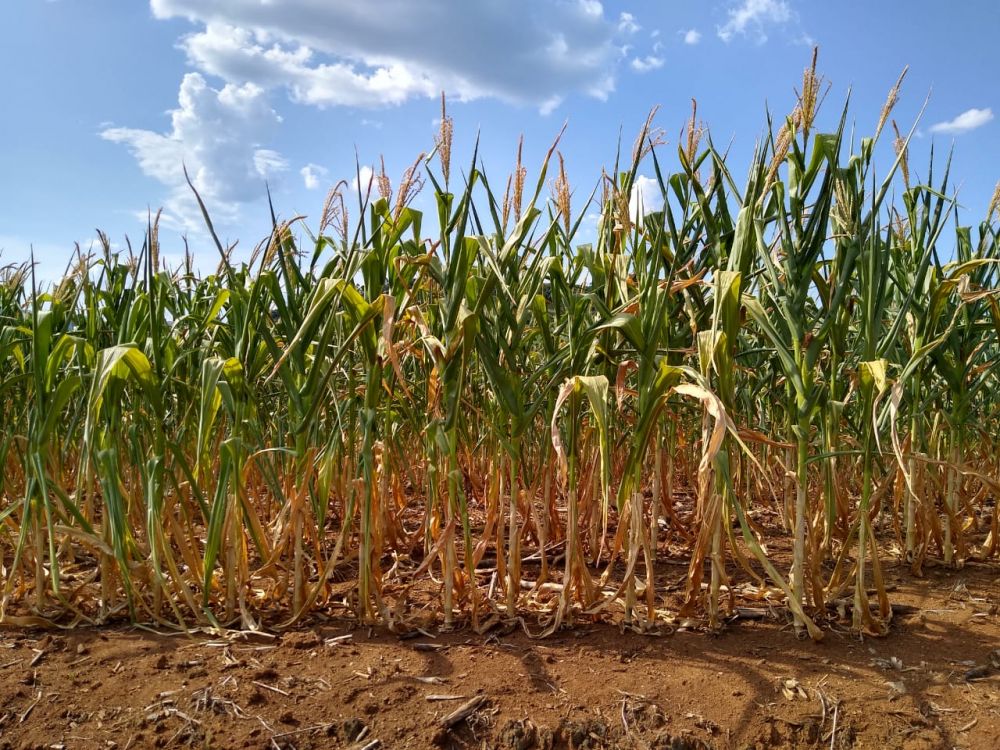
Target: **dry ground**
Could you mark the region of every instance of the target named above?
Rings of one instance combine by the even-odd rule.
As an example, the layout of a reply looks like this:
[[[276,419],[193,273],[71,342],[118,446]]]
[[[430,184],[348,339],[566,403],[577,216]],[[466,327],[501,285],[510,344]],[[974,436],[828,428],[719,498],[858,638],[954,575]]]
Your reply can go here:
[[[905,605],[887,638],[859,640],[833,621],[822,644],[797,640],[779,612],[759,620],[735,620],[719,635],[683,630],[653,637],[624,632],[610,624],[583,624],[548,640],[530,640],[520,629],[481,636],[465,631],[404,639],[378,629],[354,629],[346,622],[314,620],[310,627],[276,636],[235,637],[163,635],[128,627],[50,632],[0,630],[0,748],[345,748],[588,748],[817,748],[994,749],[1000,746],[1000,669],[988,667],[991,652],[1000,647],[1000,565],[971,564],[959,572],[930,567],[919,579],[900,566],[887,568],[893,603]],[[444,729],[442,719],[472,701],[472,712]]]

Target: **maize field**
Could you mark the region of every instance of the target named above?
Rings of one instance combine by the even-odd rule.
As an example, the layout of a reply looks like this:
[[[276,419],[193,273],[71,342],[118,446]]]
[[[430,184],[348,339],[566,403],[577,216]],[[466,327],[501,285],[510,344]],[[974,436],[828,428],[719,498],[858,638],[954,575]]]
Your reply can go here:
[[[157,219],[151,219],[140,247],[78,249],[62,279],[42,284],[30,263],[4,266],[0,286],[0,624],[69,626],[130,620],[163,628],[286,629],[319,613],[335,613],[402,632],[415,625],[479,630],[514,621],[537,637],[580,622],[608,621],[642,632],[663,631],[684,620],[720,629],[740,597],[782,608],[796,632],[822,639],[831,601],[849,597],[851,629],[886,634],[893,612],[881,565],[902,559],[917,575],[928,562],[954,567],[999,557],[1000,393],[1000,188],[978,226],[961,225],[948,157],[935,152],[918,168],[909,157],[915,127],[900,129],[892,118],[902,76],[877,117],[840,109],[828,102],[814,63],[804,74],[792,114],[768,122],[742,175],[693,113],[676,144],[668,144],[652,115],[608,170],[570,183],[557,140],[533,172],[520,162],[498,183],[487,177],[476,152],[452,161],[452,121],[444,109],[437,139],[393,185],[383,170],[357,192],[344,181],[331,190],[318,223],[273,220],[273,232],[241,261],[217,238],[203,203],[208,240],[178,268],[162,263]],[[629,205],[637,178],[653,174],[663,196],[662,209],[644,215]],[[657,584],[657,567],[684,571],[679,606]]]

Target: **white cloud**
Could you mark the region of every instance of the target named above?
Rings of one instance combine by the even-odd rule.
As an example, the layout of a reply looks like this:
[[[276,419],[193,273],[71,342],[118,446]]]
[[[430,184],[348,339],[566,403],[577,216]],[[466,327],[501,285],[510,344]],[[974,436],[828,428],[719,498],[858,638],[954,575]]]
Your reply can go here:
[[[323,177],[327,175],[328,171],[325,167],[311,163],[303,167],[300,171],[305,187],[310,190],[314,190],[319,188]]]
[[[284,90],[294,102],[320,107],[341,106],[372,108],[396,105],[416,98],[436,98],[443,89],[453,99],[468,100],[484,97],[537,107],[543,115],[553,111],[569,96],[582,94],[604,99],[614,90],[616,73],[627,60],[619,52],[623,39],[637,32],[639,24],[632,14],[609,14],[600,0],[514,0],[456,5],[455,0],[383,0],[373,4],[350,0],[148,0],[155,18],[185,19],[195,26],[177,42],[196,72],[184,77],[169,127],[161,131],[105,124],[99,130],[104,139],[126,145],[145,173],[168,187],[163,225],[194,232],[202,230],[201,214],[183,178],[183,163],[219,224],[237,219],[239,205],[263,195],[264,179],[289,168],[283,156],[266,145],[280,118],[268,102],[273,91]],[[299,171],[306,186],[317,184],[319,171]],[[204,79],[211,76],[222,80],[211,86]],[[381,127],[379,119],[365,121],[372,127]]]
[[[441,91],[427,75],[413,75],[405,66],[394,64],[378,67],[369,73],[357,71],[354,65],[340,62],[329,64],[316,62],[314,52],[303,45],[290,50],[276,43],[266,47],[260,43],[262,36],[244,28],[210,23],[204,31],[184,37],[182,44],[192,65],[205,72],[233,82],[250,81],[267,88],[286,86],[293,101],[324,107],[334,105],[365,107],[400,104],[410,97],[433,97]]]
[[[684,43],[688,45],[696,45],[700,42],[702,35],[700,31],[694,28],[684,31],[682,31]]]
[[[264,180],[287,169],[287,163],[280,153],[260,146],[281,120],[268,103],[265,91],[254,83],[228,84],[218,90],[210,87],[199,73],[189,73],[182,79],[178,95],[178,107],[170,112],[172,127],[165,133],[125,127],[110,127],[100,131],[101,138],[126,145],[133,154],[143,172],[170,189],[164,204],[164,224],[184,231],[201,231],[203,227],[200,211],[184,177],[184,166],[212,214],[224,222],[235,220],[240,203],[258,198],[264,194]]]
[[[373,178],[374,174],[374,170],[369,166],[361,166],[351,180],[351,188],[355,191],[364,199],[370,189],[373,194],[376,188]]]
[[[951,120],[937,123],[930,127],[930,132],[935,133],[956,134],[962,134],[981,127],[994,119],[994,115],[991,108],[980,109],[972,108],[960,114]]]
[[[641,58],[637,57],[632,59],[630,63],[631,67],[638,73],[646,73],[663,67],[665,61],[662,57],[654,55],[648,55]]]
[[[267,149],[256,149],[253,154],[253,163],[257,174],[263,177],[286,170],[288,166],[287,161],[278,152]]]
[[[374,174],[373,168],[364,164],[357,171],[358,173],[352,178],[351,183],[353,189],[357,190],[360,186],[365,190],[372,179]]]
[[[766,26],[776,24],[787,24],[795,18],[789,3],[785,0],[742,0],[740,4],[728,11],[728,19],[725,24],[717,29],[717,34],[723,41],[728,42],[736,35],[745,36],[753,34],[759,44],[767,41]]]
[[[643,175],[637,175],[631,191],[629,203],[629,213],[633,222],[638,222],[640,218],[650,213],[661,210],[663,206],[663,196],[658,181],[654,178],[650,178]]]
[[[452,0],[387,0],[377,3],[359,3],[354,0],[286,0],[280,3],[261,0],[149,0],[155,17],[163,19],[183,17],[202,27],[179,42],[193,67],[233,83],[252,82],[263,88],[286,88],[294,100],[318,106],[376,107],[401,103],[413,98],[434,97],[442,90],[463,101],[486,96],[536,106],[576,92],[604,99],[613,89],[619,40],[637,22],[630,14],[609,18],[598,0],[510,0],[504,3],[467,3],[458,8]]]
[[[540,103],[539,108],[539,113],[544,116],[550,115],[553,111],[559,107],[563,100],[563,98],[559,96],[554,96]]]
[[[629,34],[637,33],[642,27],[637,23],[633,14],[626,12],[622,12],[619,18],[618,27],[619,31]]]

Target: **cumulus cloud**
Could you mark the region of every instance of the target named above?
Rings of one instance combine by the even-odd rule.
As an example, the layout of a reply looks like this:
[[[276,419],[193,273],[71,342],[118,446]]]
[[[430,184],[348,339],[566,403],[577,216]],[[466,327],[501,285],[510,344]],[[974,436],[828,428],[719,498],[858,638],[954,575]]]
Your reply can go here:
[[[379,108],[437,96],[443,90],[456,100],[489,98],[536,107],[543,115],[552,112],[568,97],[581,94],[604,99],[614,90],[616,72],[629,59],[620,52],[624,38],[634,36],[641,26],[631,13],[610,14],[599,0],[536,0],[459,4],[452,0],[383,0],[366,3],[341,0],[149,0],[155,18],[188,20],[194,27],[177,42],[195,72],[184,77],[169,128],[160,131],[110,125],[100,127],[102,138],[128,146],[143,171],[168,187],[164,224],[187,230],[201,229],[200,213],[183,179],[183,163],[220,224],[236,218],[239,205],[262,195],[264,179],[289,168],[283,155],[265,146],[280,119],[270,105],[274,91],[284,91],[293,102],[319,107]],[[307,187],[318,185],[322,173],[312,164],[298,171]],[[373,127],[381,126],[378,119],[365,121]]]
[[[374,179],[374,171],[372,167],[364,165],[358,169],[356,174],[351,180],[351,187],[360,197],[362,201],[372,193],[377,197],[377,190]]]
[[[542,107],[576,92],[604,99],[613,89],[621,35],[633,33],[638,24],[631,13],[609,18],[598,0],[511,0],[505,3],[470,3],[457,8],[453,0],[387,0],[377,3],[359,3],[354,0],[289,0],[279,3],[256,0],[149,0],[157,19],[184,18],[202,27],[179,41],[192,66],[235,84],[251,82],[263,88],[286,88],[295,101],[320,106],[376,107],[401,103],[410,99],[435,96],[442,90],[461,100],[489,97]]]
[[[646,73],[663,67],[665,61],[662,57],[655,55],[648,55],[646,56],[633,58],[630,63],[631,67],[638,73]]]
[[[165,221],[179,229],[200,231],[202,227],[200,213],[184,177],[185,165],[194,184],[212,212],[224,221],[235,219],[240,203],[258,198],[264,193],[264,180],[287,169],[287,162],[278,152],[261,146],[281,120],[269,105],[264,90],[254,83],[228,84],[220,89],[211,88],[199,73],[189,73],[182,80],[178,95],[178,107],[170,112],[171,126],[165,133],[126,127],[108,127],[101,131],[101,138],[125,145],[133,154],[143,172],[168,188],[168,196],[164,203]]]
[[[372,182],[374,171],[372,167],[364,165],[357,170],[357,174],[352,178],[351,183],[352,188],[356,190],[360,187],[363,191]]]
[[[786,24],[793,20],[795,16],[787,0],[742,0],[738,6],[729,9],[727,22],[716,30],[718,35],[724,42],[729,42],[736,36],[754,36],[758,44],[767,41],[767,26]]]
[[[663,206],[663,195],[657,180],[643,175],[637,175],[631,191],[629,203],[629,213],[633,222],[637,222],[648,214],[661,210]]]
[[[639,31],[642,27],[637,23],[633,14],[625,12],[621,12],[619,19],[618,26],[619,31],[629,34],[633,34]]]
[[[321,183],[321,179],[328,173],[328,170],[322,166],[311,163],[301,169],[300,173],[303,178],[304,184],[307,189],[312,190],[318,189]]]
[[[560,106],[564,98],[559,96],[554,96],[542,102],[539,106],[539,113],[544,116],[548,116]]]
[[[995,118],[991,108],[980,109],[976,108],[970,108],[950,120],[935,124],[930,127],[930,132],[956,135],[965,133],[983,126]]]
[[[295,102],[324,107],[334,105],[369,107],[400,104],[412,97],[430,97],[440,92],[434,80],[423,74],[414,74],[405,66],[395,63],[376,68],[368,72],[359,72],[354,65],[346,63],[318,63],[312,50],[303,46],[287,49],[276,43],[264,47],[259,41],[267,36],[242,28],[212,23],[202,32],[186,36],[181,43],[191,64],[205,72],[232,82],[251,81],[258,85],[269,88],[285,86]]]
[[[700,31],[694,28],[684,31],[682,31],[684,43],[688,45],[696,45],[700,42],[702,35]]]
[[[662,54],[664,48],[662,43],[657,40],[653,44],[651,53],[643,56],[636,56],[631,59],[630,66],[634,71],[641,74],[650,72],[663,67],[665,61]]]

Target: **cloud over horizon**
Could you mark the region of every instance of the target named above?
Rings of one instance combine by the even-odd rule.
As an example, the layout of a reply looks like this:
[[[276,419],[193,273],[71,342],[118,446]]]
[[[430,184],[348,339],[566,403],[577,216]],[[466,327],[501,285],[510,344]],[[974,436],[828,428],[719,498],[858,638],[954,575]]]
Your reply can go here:
[[[277,152],[261,146],[282,120],[268,103],[265,91],[255,84],[227,84],[220,89],[211,88],[200,73],[187,73],[180,84],[177,108],[170,111],[170,128],[165,132],[125,127],[107,127],[99,135],[106,140],[125,145],[136,159],[142,171],[168,188],[169,192],[164,204],[166,224],[182,231],[202,231],[200,211],[184,177],[185,165],[194,184],[213,212],[224,221],[234,220],[241,203],[263,196],[265,179],[288,169],[287,161]]]
[[[638,221],[649,213],[660,211],[663,207],[663,195],[659,183],[656,179],[641,174],[636,176],[629,198],[629,214],[633,221]]]
[[[164,132],[120,126],[102,128],[101,138],[127,146],[144,173],[168,187],[165,221],[185,230],[198,230],[201,217],[182,175],[185,162],[196,187],[222,222],[236,218],[240,204],[263,195],[264,180],[289,168],[282,154],[263,146],[281,119],[272,107],[273,92],[285,92],[291,102],[307,106],[373,109],[397,106],[414,99],[436,98],[442,91],[460,101],[490,98],[550,113],[572,94],[604,99],[614,90],[616,73],[624,67],[622,43],[642,28],[633,14],[608,15],[599,0],[511,0],[507,4],[475,3],[456,8],[454,0],[427,0],[418,5],[405,0],[360,4],[347,0],[287,0],[281,4],[251,0],[149,0],[153,16],[159,20],[185,19],[196,27],[177,42],[193,71],[183,79],[169,129]],[[323,168],[310,163],[298,171],[307,190],[318,188]],[[664,64],[655,53],[632,61],[632,70],[646,72]],[[213,88],[205,78],[221,79],[221,88]]]

